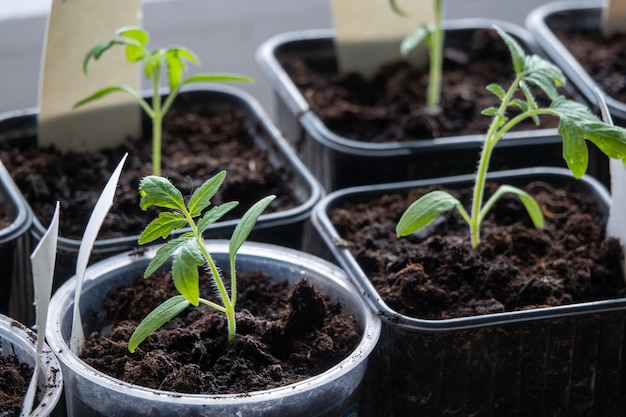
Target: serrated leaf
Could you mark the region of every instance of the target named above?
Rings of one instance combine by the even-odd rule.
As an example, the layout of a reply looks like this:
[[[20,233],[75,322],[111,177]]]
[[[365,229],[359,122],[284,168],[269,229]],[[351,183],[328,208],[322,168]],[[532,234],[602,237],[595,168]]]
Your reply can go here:
[[[198,248],[196,240],[188,240],[185,244],[180,247],[179,251],[175,254],[172,266],[172,273],[174,284],[179,293],[185,297],[193,306],[198,306],[199,302],[199,274],[198,267],[204,264],[204,259],[202,253]]]
[[[148,224],[148,225],[141,234],[138,240],[139,245],[149,243],[159,238],[163,238],[164,239],[168,237],[172,231],[180,229],[189,225],[187,221],[183,215],[176,212],[164,212],[159,214],[159,217]]]
[[[189,77],[183,82],[183,85],[198,83],[209,82],[213,83],[222,82],[234,82],[253,83],[254,79],[243,75],[233,74],[204,73],[196,74]]]
[[[210,200],[217,192],[223,183],[226,176],[226,171],[222,171],[211,178],[207,180],[193,192],[188,204],[188,208],[190,215],[194,218],[200,215],[203,210],[210,205]]]
[[[427,25],[423,25],[413,32],[402,39],[400,47],[401,54],[405,56],[407,55],[420,44],[423,42],[429,43],[429,38],[432,32],[431,28]]]
[[[167,300],[161,304],[145,317],[135,330],[131,336],[128,343],[129,350],[132,354],[140,344],[150,335],[161,327],[170,320],[174,318],[188,307],[190,303],[182,295],[177,295]]]
[[[256,203],[244,214],[234,230],[229,243],[229,255],[232,260],[233,258],[248,237],[261,214],[276,197],[277,196],[271,195],[260,200]]]
[[[203,216],[198,222],[197,227],[200,234],[204,233],[212,224],[223,217],[227,213],[237,206],[239,202],[228,202],[221,205],[214,207],[206,213]]]
[[[431,223],[442,214],[456,207],[462,206],[459,201],[447,192],[441,191],[433,191],[423,196],[411,204],[403,214],[400,219],[396,227],[396,235],[399,237],[406,236],[414,233]]]
[[[490,92],[496,96],[501,100],[506,96],[506,91],[499,85],[494,83],[487,85],[486,89]]]
[[[139,188],[141,198],[140,203],[141,210],[145,210],[149,207],[153,206],[180,210],[184,212],[185,208],[184,200],[181,192],[167,179],[159,176],[148,176],[141,180]]]
[[[157,251],[155,255],[150,262],[145,271],[143,276],[146,278],[150,276],[174,255],[174,254],[191,239],[193,238],[193,234],[190,236],[182,236],[178,238],[172,240],[161,246]]]
[[[515,39],[511,36],[496,26],[495,29],[504,42],[508,49],[510,53],[514,69],[517,75],[521,74],[525,68],[525,57],[526,55],[523,49]]]

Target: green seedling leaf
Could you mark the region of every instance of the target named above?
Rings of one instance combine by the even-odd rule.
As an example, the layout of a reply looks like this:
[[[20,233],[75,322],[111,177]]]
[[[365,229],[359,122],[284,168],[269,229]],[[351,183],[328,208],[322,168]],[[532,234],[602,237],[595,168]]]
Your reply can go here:
[[[178,87],[181,82],[182,76],[186,69],[185,63],[183,61],[179,56],[176,50],[168,50],[165,55],[168,74],[169,86],[170,90],[174,90]]]
[[[407,55],[420,44],[423,42],[430,43],[430,38],[432,31],[432,27],[425,25],[420,27],[412,33],[407,36],[402,40],[400,48],[402,55],[406,56]]]
[[[515,73],[520,74],[524,71],[525,67],[525,54],[523,49],[515,39],[511,36],[502,30],[498,27],[495,27],[495,29],[508,48],[510,53]]]
[[[506,91],[499,85],[494,83],[487,85],[486,89],[500,99],[504,99],[506,95]]]
[[[253,205],[242,217],[240,221],[235,228],[235,229],[229,243],[229,254],[232,259],[248,237],[261,214],[276,197],[273,194],[262,199]]]
[[[199,302],[199,276],[198,267],[204,264],[204,259],[202,254],[198,248],[195,240],[190,240],[181,246],[174,258],[172,266],[172,274],[174,283],[177,290],[194,306],[198,306]]]
[[[135,41],[128,39],[112,39],[101,42],[88,51],[83,61],[83,71],[86,75],[88,73],[87,68],[88,68],[88,64],[91,59],[95,60],[99,60],[102,54],[111,48],[116,45],[121,45],[125,46],[130,45],[138,45]]]
[[[391,8],[397,15],[405,17],[409,15],[399,7],[396,0],[389,0],[389,3]]]
[[[456,207],[462,208],[460,202],[450,194],[442,191],[433,191],[423,196],[413,203],[408,208],[401,217],[396,227],[396,233],[398,237],[406,236],[416,232],[433,222],[438,217],[442,214]]]
[[[165,212],[160,213],[159,217],[148,224],[148,225],[141,234],[137,242],[141,245],[152,242],[157,239],[161,238],[165,239],[173,231],[183,228],[188,225],[187,221],[184,216],[179,213],[173,212]]]
[[[206,181],[198,188],[194,191],[189,201],[188,206],[189,211],[192,218],[199,216],[204,209],[210,205],[210,201],[222,185],[226,175],[226,171],[221,171],[213,177]]]
[[[97,91],[90,96],[78,102],[74,105],[74,109],[82,106],[88,103],[95,101],[115,92],[124,92],[132,96],[138,100],[143,100],[142,96],[138,96],[136,92],[130,88],[122,85],[123,86],[115,86],[107,87]]]
[[[540,229],[544,228],[544,222],[545,220],[543,214],[539,205],[533,197],[522,189],[508,185],[501,185],[498,189],[490,198],[481,211],[479,221],[482,222],[496,201],[506,194],[513,194],[519,197],[520,200],[523,204],[531,219],[535,228]]]
[[[129,352],[134,353],[137,347],[151,334],[186,309],[190,303],[181,295],[177,295],[165,301],[144,318],[134,331],[129,341]]]
[[[174,209],[185,211],[186,209],[182,194],[170,181],[165,178],[156,176],[147,176],[141,180],[139,189],[141,197],[140,204],[141,209],[144,210],[152,206]]]
[[[147,45],[149,41],[150,37],[148,32],[139,27],[130,26],[128,27],[124,27],[117,30],[116,33],[118,35],[133,41],[138,45],[143,46]]]
[[[493,117],[499,115],[499,109],[495,107],[490,107],[481,111],[481,114],[486,116]]]
[[[188,241],[194,237],[193,234],[190,237],[188,234],[172,240],[160,247],[146,269],[144,273],[144,278],[146,278],[153,274],[158,269],[175,254],[182,246],[186,245]]]
[[[227,213],[237,206],[239,202],[230,202],[214,207],[206,213],[203,216],[198,222],[198,233],[202,234],[215,222],[223,217]]]
[[[219,82],[232,82],[253,83],[254,79],[243,75],[233,74],[223,74],[215,73],[213,74],[196,74],[189,77],[183,82],[183,86],[184,85],[195,83],[212,82],[210,83]]]

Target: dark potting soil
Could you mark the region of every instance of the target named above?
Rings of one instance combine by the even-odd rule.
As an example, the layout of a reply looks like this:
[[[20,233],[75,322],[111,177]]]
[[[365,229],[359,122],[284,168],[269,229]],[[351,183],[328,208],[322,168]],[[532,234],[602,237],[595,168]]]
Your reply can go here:
[[[546,218],[544,230],[534,229],[521,203],[515,197],[506,197],[498,202],[487,217],[481,229],[481,243],[474,251],[470,245],[468,227],[456,211],[447,214],[431,229],[432,235],[417,234],[403,238],[396,238],[395,227],[404,210],[427,190],[417,189],[406,194],[393,193],[362,204],[348,203],[331,211],[331,219],[342,239],[341,244],[347,246],[386,303],[401,314],[424,319],[444,319],[568,304],[584,301],[618,298],[626,295],[620,264],[622,250],[618,240],[606,238],[599,210],[594,201],[580,194],[553,188],[543,183],[535,183],[525,187],[538,201]],[[469,208],[470,189],[449,190]],[[489,184],[489,191],[495,191],[495,184]]]
[[[60,235],[80,240],[92,210],[106,182],[124,154],[128,151],[129,155],[122,172],[113,205],[101,229],[100,238],[112,238],[139,234],[156,215],[143,212],[139,207],[138,185],[141,178],[152,173],[150,125],[144,126],[145,138],[138,140],[128,140],[118,148],[91,153],[70,152],[62,155],[56,148],[40,149],[33,144],[23,148],[0,143],[0,157],[42,224],[48,224],[53,214],[56,201],[60,201],[62,213],[60,221]],[[273,166],[268,157],[268,152],[255,145],[242,112],[228,112],[213,116],[179,112],[174,109],[167,114],[164,124],[162,151],[162,175],[170,179],[185,195],[189,195],[204,181],[223,169],[228,172],[221,190],[211,201],[215,204],[235,200],[241,203],[227,218],[240,217],[253,203],[270,194],[278,195],[266,211],[273,212],[293,208],[299,203],[288,185],[291,173],[284,169]]]
[[[305,279],[293,286],[260,273],[238,274],[237,335],[231,343],[227,341],[226,321],[224,315],[206,306],[190,307],[147,339],[133,354],[129,353],[127,343],[137,324],[156,306],[176,293],[169,273],[162,272],[145,280],[139,276],[133,286],[119,289],[107,295],[105,306],[110,322],[103,331],[91,335],[84,346],[82,358],[97,369],[121,380],[155,389],[185,393],[210,394],[243,393],[284,386],[324,372],[348,356],[361,340],[362,331],[352,315],[341,310],[341,306],[320,296]],[[205,293],[201,296],[215,300],[215,295]],[[200,288],[212,288],[207,282]]]
[[[15,417],[19,416],[22,409],[23,403],[33,372],[33,368],[26,364],[20,362],[17,357],[13,355],[5,356],[0,355],[0,415],[4,417]]]
[[[558,26],[555,22],[552,27],[556,35],[592,78],[606,94],[622,102],[626,102],[626,35],[615,35],[608,37],[604,37],[599,29],[582,29],[570,30]]]
[[[311,108],[330,130],[341,136],[354,140],[374,142],[397,142],[472,134],[484,134],[488,129],[491,118],[480,114],[485,108],[500,105],[499,99],[485,89],[488,84],[497,83],[507,90],[515,76],[508,50],[494,30],[476,30],[472,35],[468,50],[445,46],[442,79],[441,111],[434,116],[425,106],[428,82],[428,69],[419,69],[407,61],[392,62],[382,67],[373,78],[367,79],[356,73],[339,74],[335,59],[303,61],[290,58],[283,61],[285,69],[308,102]],[[551,118],[542,118],[541,128],[557,127],[558,120]],[[530,129],[536,127],[532,121],[524,121],[515,130]],[[535,91],[539,103],[547,104],[544,93]]]

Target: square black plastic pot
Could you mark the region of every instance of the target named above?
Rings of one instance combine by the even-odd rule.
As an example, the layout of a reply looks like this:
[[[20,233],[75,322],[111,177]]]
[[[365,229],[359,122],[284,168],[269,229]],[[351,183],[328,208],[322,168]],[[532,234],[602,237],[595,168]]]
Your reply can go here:
[[[626,390],[626,346],[624,336],[626,329],[626,299],[582,303],[563,306],[444,320],[424,320],[403,315],[391,309],[381,298],[349,250],[335,243],[342,239],[328,217],[329,210],[346,202],[362,203],[392,192],[402,192],[418,187],[435,184],[452,188],[470,186],[473,182],[471,175],[389,184],[372,187],[356,187],[331,193],[318,204],[313,214],[313,222],[330,251],[383,322],[380,342],[371,360],[367,378],[371,416],[508,416],[512,417],[597,416],[626,416],[626,402],[623,395]],[[590,176],[576,181],[567,170],[556,168],[531,168],[490,174],[489,179],[520,186],[536,181],[544,181],[555,187],[567,186],[596,198],[606,215],[610,202],[608,191]],[[563,368],[555,370],[550,364],[557,358],[568,358]]]
[[[28,317],[25,310],[32,309],[32,299],[33,289],[32,280],[28,272],[30,264],[28,248],[30,247],[30,237],[29,232],[32,222],[32,214],[21,194],[15,185],[5,167],[0,162],[0,202],[12,220],[10,224],[0,230],[0,266],[4,272],[0,281],[0,313],[8,316],[21,322]],[[24,308],[24,302],[28,302],[29,299],[31,303],[27,309]]]
[[[214,86],[210,88],[182,91],[174,103],[174,107],[179,110],[187,110],[207,115],[213,115],[233,110],[245,112],[247,129],[258,146],[268,151],[272,163],[289,174],[290,187],[298,201],[298,205],[291,209],[261,215],[249,240],[283,245],[298,249],[303,246],[308,228],[307,224],[313,207],[321,198],[323,191],[319,184],[277,130],[256,100],[239,89],[223,86]],[[25,111],[17,113],[10,113],[0,117],[0,141],[9,141],[16,146],[35,142],[37,131],[37,113],[33,111]],[[58,242],[58,249],[54,288],[58,287],[63,281],[74,274],[76,258],[81,241],[60,236]],[[97,239],[89,261],[94,262],[112,255],[137,248],[138,234],[124,237],[109,239]],[[216,222],[204,235],[208,238],[230,238],[238,219]],[[33,215],[32,235],[35,244],[45,233],[45,226]],[[27,324],[33,320],[24,320]],[[179,234],[189,231],[184,229]],[[32,311],[32,294],[30,306]]]
[[[405,142],[369,143],[346,138],[333,133],[310,108],[306,100],[287,73],[283,64],[286,59],[300,59],[311,65],[336,66],[336,54],[334,44],[334,30],[310,30],[282,34],[268,40],[257,50],[257,61],[273,87],[278,103],[277,115],[278,125],[287,139],[298,151],[301,158],[328,191],[351,186],[462,174],[474,172],[476,158],[482,146],[484,135],[467,135]],[[498,151],[493,155],[492,166],[493,170],[520,168],[531,165],[564,166],[560,142],[555,129],[540,129],[530,132],[513,132],[505,136]],[[445,44],[466,49],[472,33],[479,29],[490,29],[497,25],[510,34],[529,52],[534,53],[539,50],[526,30],[510,23],[484,19],[464,19],[444,22],[445,32]]]
[[[535,9],[529,14],[526,20],[526,26],[536,39],[544,54],[548,56],[564,73],[569,81],[587,103],[599,114],[599,108],[596,90],[602,91],[598,84],[558,38],[553,29],[555,27],[574,32],[582,30],[595,29],[600,29],[602,20],[602,6],[597,3],[564,1],[545,4]],[[621,126],[626,126],[626,104],[604,93],[604,98],[615,123]],[[608,158],[596,151],[601,159],[599,172],[596,176],[605,184],[609,184]]]

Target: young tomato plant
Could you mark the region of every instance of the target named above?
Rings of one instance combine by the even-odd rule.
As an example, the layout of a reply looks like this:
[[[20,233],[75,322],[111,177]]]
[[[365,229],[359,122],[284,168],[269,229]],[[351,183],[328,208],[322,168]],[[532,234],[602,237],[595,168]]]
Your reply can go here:
[[[434,0],[434,23],[421,26],[412,33],[406,36],[403,40],[400,47],[402,54],[406,56],[422,42],[426,43],[429,53],[429,79],[427,99],[427,107],[432,110],[437,110],[440,101],[443,58],[443,51],[444,33],[442,25],[442,0]],[[389,0],[391,7],[395,13],[403,16],[407,14],[397,6],[397,0]]]
[[[162,213],[146,227],[139,238],[139,244],[145,244],[160,238],[167,238],[173,231],[189,226],[191,231],[170,241],[158,249],[154,257],[146,269],[143,277],[148,278],[172,256],[172,275],[175,287],[180,294],[165,301],[153,310],[138,326],[129,340],[129,351],[134,352],[138,345],[153,332],[191,305],[197,306],[201,303],[210,306],[226,315],[228,328],[228,337],[231,341],[236,334],[235,309],[237,294],[235,259],[237,253],[249,235],[259,216],[276,196],[267,196],[256,203],[245,213],[236,227],[229,243],[230,295],[223,276],[204,244],[203,233],[214,223],[235,207],[239,202],[229,202],[211,208],[202,215],[203,211],[211,204],[210,200],[218,190],[224,180],[226,173],[222,171],[202,184],[191,196],[186,204],[181,192],[173,186],[169,180],[158,176],[148,176],[140,182],[141,207],[144,211],[149,207],[154,206],[172,210]],[[222,305],[200,297],[198,268],[204,264],[214,282]]]
[[[152,153],[153,175],[160,175],[161,167],[162,120],[182,87],[189,84],[205,82],[253,82],[251,78],[236,74],[204,73],[195,74],[183,79],[183,76],[187,69],[187,61],[199,66],[199,60],[193,52],[183,47],[173,47],[148,50],[149,32],[137,27],[127,27],[119,29],[116,33],[119,37],[103,41],[92,48],[86,55],[83,62],[83,71],[86,75],[88,66],[91,59],[98,60],[104,52],[117,45],[124,46],[127,62],[132,63],[144,63],[144,75],[152,83],[152,103],[148,103],[138,92],[125,85],[111,86],[103,88],[75,104],[74,108],[80,107],[115,92],[124,92],[131,95],[152,120]],[[169,92],[163,103],[159,92],[163,68],[167,73]]]
[[[527,56],[517,42],[507,34],[496,28],[510,51],[515,75],[515,79],[507,90],[496,84],[490,85],[486,88],[501,100],[500,106],[486,109],[482,113],[492,118],[482,150],[475,179],[471,210],[469,214],[457,199],[444,191],[434,191],[425,195],[410,205],[401,218],[396,228],[397,237],[410,235],[428,225],[443,213],[456,208],[469,226],[472,246],[477,247],[480,242],[480,225],[495,202],[503,195],[508,193],[516,195],[520,198],[536,228],[542,228],[544,221],[543,215],[537,202],[528,194],[522,190],[509,185],[502,185],[483,205],[483,196],[489,162],[494,148],[503,135],[523,120],[531,117],[539,125],[539,116],[545,115],[559,118],[558,133],[563,139],[563,156],[569,168],[576,178],[580,178],[586,171],[588,163],[588,152],[585,140],[589,140],[610,158],[626,160],[626,129],[609,125],[599,120],[585,106],[558,95],[557,88],[565,84],[565,79],[559,68],[535,55]],[[530,86],[535,86],[543,90],[552,101],[549,107],[539,107],[530,90]],[[511,108],[517,108],[520,112],[513,117],[507,116],[507,110]],[[524,99],[514,97],[515,93],[521,91]]]

